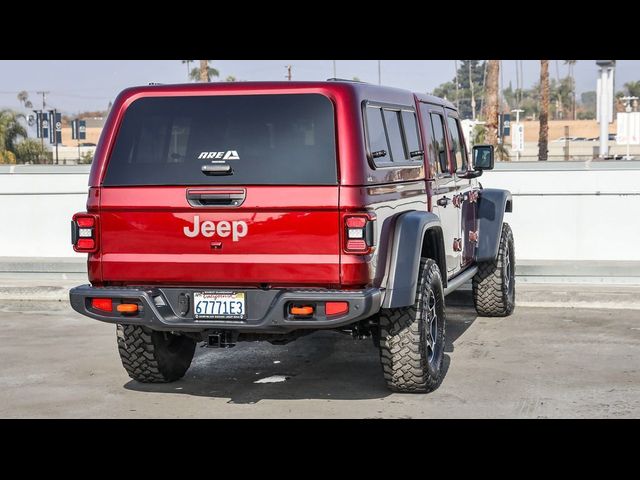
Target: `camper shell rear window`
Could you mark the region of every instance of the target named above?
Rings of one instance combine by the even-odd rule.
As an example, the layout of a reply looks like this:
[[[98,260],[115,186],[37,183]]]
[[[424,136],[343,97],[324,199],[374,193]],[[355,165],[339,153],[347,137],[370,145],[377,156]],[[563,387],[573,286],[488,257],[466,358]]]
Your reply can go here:
[[[104,182],[105,186],[156,185],[335,185],[337,181],[336,146],[333,103],[321,94],[270,94],[266,95],[232,95],[168,97],[143,97],[133,102],[125,111],[108,164]]]

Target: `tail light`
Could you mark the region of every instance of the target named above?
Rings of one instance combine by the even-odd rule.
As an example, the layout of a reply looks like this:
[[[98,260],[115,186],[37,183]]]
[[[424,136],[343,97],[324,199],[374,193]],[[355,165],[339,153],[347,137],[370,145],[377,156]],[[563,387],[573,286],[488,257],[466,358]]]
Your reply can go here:
[[[91,305],[93,309],[95,309],[108,312],[112,312],[113,308],[113,303],[111,298],[93,298],[91,301]]]
[[[344,214],[344,249],[345,253],[356,254],[368,254],[373,250],[375,237],[374,232],[375,216],[371,214]]]
[[[98,218],[96,215],[81,213],[73,216],[71,224],[71,228],[72,244],[75,251],[80,252],[89,253],[97,251],[97,230]]]

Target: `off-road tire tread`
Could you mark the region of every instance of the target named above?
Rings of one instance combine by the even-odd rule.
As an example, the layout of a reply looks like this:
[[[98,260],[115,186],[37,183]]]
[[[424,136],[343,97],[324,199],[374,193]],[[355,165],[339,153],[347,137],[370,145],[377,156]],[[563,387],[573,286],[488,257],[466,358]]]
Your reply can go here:
[[[380,356],[385,380],[389,389],[396,392],[429,392],[434,390],[440,385],[442,374],[442,366],[439,370],[437,377],[433,377],[421,356],[422,342],[418,309],[421,304],[425,286],[431,284],[435,276],[442,286],[440,271],[435,261],[431,259],[422,259],[420,265],[420,271],[415,304],[407,307],[388,309],[381,309],[379,317],[380,334],[379,339]],[[442,318],[444,325],[446,325],[446,318]]]
[[[499,248],[497,258],[493,261],[478,263],[478,271],[474,277],[472,282],[473,288],[473,296],[475,308],[479,315],[487,317],[503,317],[511,315],[515,308],[515,297],[510,298],[504,285],[502,273],[503,262],[505,250],[508,245],[513,256],[515,254],[513,236],[511,228],[507,223],[503,223]],[[515,268],[515,263],[512,262],[511,268]],[[515,289],[515,284],[511,287]]]
[[[131,378],[142,383],[166,383],[178,380],[183,377],[191,362],[195,348],[195,341],[192,350],[188,346],[181,351],[177,362],[168,363],[160,357],[163,346],[156,337],[162,334],[143,326],[116,324],[118,349],[123,367]]]

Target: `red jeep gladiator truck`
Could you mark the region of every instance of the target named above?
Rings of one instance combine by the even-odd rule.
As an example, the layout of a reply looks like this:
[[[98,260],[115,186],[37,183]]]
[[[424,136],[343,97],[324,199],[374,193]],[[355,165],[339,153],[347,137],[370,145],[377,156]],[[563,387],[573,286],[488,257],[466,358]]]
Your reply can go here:
[[[119,351],[124,369],[139,382],[172,382],[182,377],[189,367],[198,341],[213,347],[230,347],[243,340],[265,340],[279,345],[319,329],[331,329],[371,338],[379,349],[383,373],[389,389],[402,392],[429,392],[442,381],[446,321],[445,295],[471,280],[476,310],[482,316],[509,316],[514,309],[515,273],[513,235],[502,217],[513,208],[508,190],[483,189],[476,178],[494,165],[492,146],[474,146],[470,162],[456,109],[450,102],[428,95],[366,83],[334,80],[323,82],[255,82],[144,86],[127,89],[117,97],[103,130],[92,165],[86,211],[72,217],[72,239],[74,250],[87,253],[89,283],[70,290],[71,306],[83,315],[116,325]]]

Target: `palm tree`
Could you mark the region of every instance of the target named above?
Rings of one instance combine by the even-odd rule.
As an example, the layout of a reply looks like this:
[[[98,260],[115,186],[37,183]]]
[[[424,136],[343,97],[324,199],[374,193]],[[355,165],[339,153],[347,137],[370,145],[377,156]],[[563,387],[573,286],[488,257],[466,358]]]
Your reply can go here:
[[[209,65],[210,60],[200,60],[200,66],[191,70],[190,75],[191,80],[195,81],[206,82],[210,82],[211,77],[219,77],[219,71]]]
[[[577,62],[576,60],[564,60],[564,64],[568,66],[568,75],[571,80],[572,100],[572,116],[574,121],[576,118],[576,93],[574,75],[574,70],[573,72],[574,67]]]
[[[486,128],[487,132],[485,140],[488,144],[497,145],[498,121],[498,92],[499,86],[498,82],[499,78],[499,60],[487,60],[487,73],[485,93],[485,101],[484,103]]]
[[[19,101],[23,106],[25,108],[29,109],[33,107],[32,103],[29,99],[28,96],[29,98],[28,92],[23,90],[24,91],[20,91],[17,95],[17,98]]]
[[[627,95],[630,96],[640,97],[640,81],[631,81],[626,83],[625,82],[624,86]]]
[[[548,160],[548,125],[549,103],[549,77],[548,60],[541,60],[540,86],[541,96],[541,101],[539,119],[540,124],[539,135],[539,152],[538,156],[540,161],[544,161]]]
[[[0,151],[5,151],[5,150],[14,152],[17,141],[20,137],[27,138],[27,132],[24,126],[20,123],[20,119],[24,119],[24,115],[9,109],[2,109],[0,112]]]
[[[27,138],[27,132],[23,125],[20,123],[20,119],[24,118],[24,115],[8,109],[4,109],[0,111],[0,163],[15,163],[15,152],[17,141],[20,137]]]

